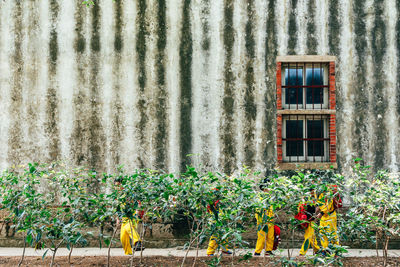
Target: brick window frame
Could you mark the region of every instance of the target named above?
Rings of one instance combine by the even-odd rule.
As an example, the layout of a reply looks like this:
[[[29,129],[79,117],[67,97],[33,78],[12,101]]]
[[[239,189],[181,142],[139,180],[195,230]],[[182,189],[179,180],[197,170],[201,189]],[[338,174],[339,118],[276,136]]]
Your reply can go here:
[[[277,152],[277,168],[282,169],[294,169],[298,168],[311,169],[318,169],[337,168],[336,145],[336,99],[335,76],[335,67],[336,57],[332,56],[312,56],[306,55],[304,56],[278,56],[276,60],[276,76],[277,118],[276,142]],[[297,109],[284,109],[282,97],[282,67],[286,64],[310,64],[308,63],[322,64],[326,64],[328,71],[328,107],[317,109],[309,109],[305,108]],[[328,133],[327,133],[329,140],[328,146],[329,150],[328,155],[328,160],[323,162],[313,162],[309,161],[301,162],[284,162],[283,143],[284,141],[282,135],[285,116],[319,116],[327,118],[328,126]]]

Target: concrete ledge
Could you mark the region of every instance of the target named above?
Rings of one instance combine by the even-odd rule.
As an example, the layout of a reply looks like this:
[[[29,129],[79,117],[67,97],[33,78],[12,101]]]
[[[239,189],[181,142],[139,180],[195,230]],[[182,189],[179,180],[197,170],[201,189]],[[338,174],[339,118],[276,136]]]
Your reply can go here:
[[[277,56],[276,61],[277,62],[334,62],[336,61],[336,57],[335,56],[323,55],[286,55],[284,56]]]
[[[280,170],[289,170],[308,169],[329,169],[332,167],[333,169],[337,169],[337,163],[329,162],[313,162],[307,163],[309,162],[304,163],[300,162],[295,162],[297,163],[277,163],[276,168]]]
[[[311,109],[313,110],[307,109],[301,109],[295,110],[285,109],[283,110],[277,110],[277,114],[286,115],[323,115],[336,114],[336,110],[326,109]]]

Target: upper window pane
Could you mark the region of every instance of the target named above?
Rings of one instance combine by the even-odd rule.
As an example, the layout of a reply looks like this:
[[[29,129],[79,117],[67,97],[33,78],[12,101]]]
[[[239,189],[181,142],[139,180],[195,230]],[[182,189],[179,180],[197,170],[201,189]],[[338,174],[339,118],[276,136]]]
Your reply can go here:
[[[307,68],[306,71],[306,86],[310,86],[312,87],[307,87],[306,98],[306,103],[309,104],[323,104],[323,87],[318,87],[318,85],[324,85],[324,81],[323,76],[324,78],[323,68]]]
[[[303,81],[303,69],[301,68],[286,68],[285,71],[285,85],[287,86],[285,92],[285,104],[303,104],[303,87],[302,89]],[[301,87],[296,87],[299,86]]]

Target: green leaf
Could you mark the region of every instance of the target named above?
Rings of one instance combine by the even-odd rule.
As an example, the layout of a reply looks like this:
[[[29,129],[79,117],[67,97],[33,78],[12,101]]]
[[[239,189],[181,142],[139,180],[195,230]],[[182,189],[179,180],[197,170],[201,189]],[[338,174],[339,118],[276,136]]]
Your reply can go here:
[[[50,249],[47,249],[42,256],[42,259],[43,261],[46,256],[49,250]]]

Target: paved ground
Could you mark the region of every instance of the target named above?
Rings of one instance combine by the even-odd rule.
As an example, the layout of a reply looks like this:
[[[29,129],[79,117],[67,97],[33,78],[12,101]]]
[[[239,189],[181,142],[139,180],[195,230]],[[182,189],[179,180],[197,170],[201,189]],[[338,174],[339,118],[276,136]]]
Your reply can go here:
[[[175,249],[177,248],[171,248],[167,249],[145,249],[142,254],[146,257],[157,256],[175,256],[182,257],[185,255],[186,251]],[[107,256],[107,249],[91,248],[74,248],[72,255],[75,256]],[[376,256],[376,250],[360,249],[349,249],[349,253],[345,256],[356,257],[370,257]],[[7,256],[21,256],[23,248],[0,248],[0,257]],[[35,250],[31,248],[26,248],[26,256],[42,256],[46,250]],[[112,256],[123,256],[124,254],[122,248],[114,248],[110,250]],[[67,256],[70,252],[65,248],[60,248],[57,252],[57,256]],[[389,256],[396,257],[400,257],[400,250],[389,250]],[[299,254],[299,249],[294,249],[289,251],[295,256]],[[199,256],[206,256],[206,250],[199,250]],[[189,256],[195,256],[196,252],[194,249],[189,252]],[[289,253],[286,249],[280,252],[281,254],[286,256]],[[382,256],[382,252],[380,250],[378,255]],[[239,253],[244,253],[244,250],[240,250]],[[136,252],[139,257],[140,252]],[[253,252],[253,250],[249,250],[247,251]],[[51,254],[49,250],[48,255]]]

